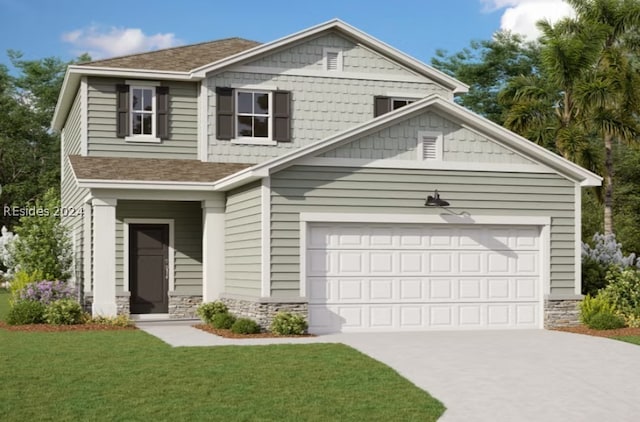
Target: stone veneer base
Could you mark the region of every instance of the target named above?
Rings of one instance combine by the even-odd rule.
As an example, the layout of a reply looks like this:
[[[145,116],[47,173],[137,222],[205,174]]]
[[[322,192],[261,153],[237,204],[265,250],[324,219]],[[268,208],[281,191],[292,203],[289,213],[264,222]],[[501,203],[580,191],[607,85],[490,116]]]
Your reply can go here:
[[[284,299],[282,302],[270,300],[269,302],[261,301],[257,299],[253,301],[249,299],[242,299],[224,296],[219,299],[228,306],[229,312],[238,317],[242,317],[249,318],[257,322],[263,330],[269,330],[272,321],[276,314],[281,311],[301,315],[308,321],[308,304],[305,302],[297,301],[288,302]]]
[[[117,314],[130,316],[130,292],[122,292],[117,294],[116,299]],[[82,304],[84,311],[90,313],[92,312],[93,294],[85,294],[83,303]]]
[[[189,319],[198,318],[196,311],[198,307],[202,302],[202,295],[186,295],[169,292],[169,306],[168,310],[170,319]]]
[[[559,299],[561,300],[546,299],[544,303],[544,327],[548,329],[554,328],[575,326],[580,325],[579,316],[580,312],[578,306],[582,299]]]

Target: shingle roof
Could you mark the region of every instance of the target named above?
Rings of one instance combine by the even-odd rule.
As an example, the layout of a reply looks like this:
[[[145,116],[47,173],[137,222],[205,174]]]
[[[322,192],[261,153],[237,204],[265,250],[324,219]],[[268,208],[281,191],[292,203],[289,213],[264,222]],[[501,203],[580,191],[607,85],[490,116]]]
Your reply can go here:
[[[117,180],[173,182],[213,182],[251,166],[253,164],[235,163],[215,163],[192,160],[174,159],[162,159],[99,157],[86,157],[74,155],[69,157],[76,179],[93,180]]]
[[[258,42],[236,37],[195,44],[113,58],[94,61],[80,64],[84,66],[118,68],[129,68],[166,71],[188,71],[214,62],[260,45]]]

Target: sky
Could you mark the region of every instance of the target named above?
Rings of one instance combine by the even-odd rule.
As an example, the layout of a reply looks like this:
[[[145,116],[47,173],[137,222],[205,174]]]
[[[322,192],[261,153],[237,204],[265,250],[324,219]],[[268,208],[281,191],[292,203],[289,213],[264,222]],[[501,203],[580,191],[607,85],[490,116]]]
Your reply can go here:
[[[540,19],[556,20],[561,17],[571,15],[572,9],[562,0],[398,0],[394,1],[358,0],[287,1],[283,0],[256,1],[140,0],[0,0],[0,63],[10,66],[6,51],[10,49],[22,51],[24,59],[30,60],[53,56],[68,61],[87,51],[94,59],[110,57],[236,36],[261,42],[268,42],[334,18],[338,18],[380,40],[428,64],[438,48],[453,53],[467,47],[472,40],[490,39],[497,30],[507,29],[532,38],[536,37],[535,22]]]

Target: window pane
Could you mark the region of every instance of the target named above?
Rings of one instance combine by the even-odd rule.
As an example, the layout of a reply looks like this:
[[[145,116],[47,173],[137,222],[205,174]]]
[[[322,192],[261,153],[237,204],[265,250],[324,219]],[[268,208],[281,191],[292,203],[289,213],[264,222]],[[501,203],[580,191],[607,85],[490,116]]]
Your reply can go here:
[[[133,115],[132,124],[132,134],[137,135],[142,134],[142,115],[138,113],[134,113]]]
[[[142,110],[142,90],[140,89],[133,89],[132,102],[132,109],[137,111],[138,110]]]
[[[254,117],[254,137],[268,137],[268,118],[266,117]]]
[[[152,90],[150,89],[144,89],[143,92],[143,106],[144,110],[152,111]]]
[[[268,114],[269,110],[269,97],[267,93],[254,93],[255,99],[255,103],[254,114]]]
[[[249,114],[253,113],[252,105],[253,99],[253,94],[251,93],[239,92],[237,96],[238,106],[238,112],[241,113],[249,113]]]
[[[238,135],[241,136],[245,137],[249,137],[253,136],[252,133],[252,122],[253,118],[250,116],[238,116]]]
[[[144,114],[146,115],[143,115],[143,134],[148,135],[152,135],[152,116],[148,114]]]
[[[399,109],[400,108],[408,104],[409,102],[406,100],[393,100],[393,110]]]

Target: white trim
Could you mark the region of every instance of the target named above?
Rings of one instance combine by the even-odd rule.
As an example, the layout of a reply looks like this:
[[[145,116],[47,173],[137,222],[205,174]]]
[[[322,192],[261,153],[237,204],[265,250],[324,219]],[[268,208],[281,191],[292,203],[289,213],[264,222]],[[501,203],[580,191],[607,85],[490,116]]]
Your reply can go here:
[[[85,179],[77,179],[77,186],[81,188],[88,188],[92,189],[96,188],[127,189],[134,189],[173,190],[211,191],[212,191],[213,182],[173,182],[169,181],[119,180]]]
[[[237,83],[233,83],[230,87],[235,90],[254,91],[265,91],[263,92],[277,91],[279,90],[278,86],[273,85],[251,84]]]
[[[283,68],[247,65],[237,65],[229,68],[228,71],[232,72],[258,74],[307,77],[320,78],[329,78],[376,81],[409,82],[436,85],[433,81],[418,76],[381,74],[375,73],[353,72],[343,71],[342,72],[300,68]],[[417,98],[421,98],[424,96],[419,94]]]
[[[456,92],[463,93],[468,91],[469,87],[465,84],[438,70],[386,44],[348,24],[338,19],[333,19],[327,22],[317,25],[268,43],[260,45],[218,61],[192,70],[193,77],[205,77],[208,73],[220,70],[234,64],[238,64],[252,58],[277,50],[282,47],[296,43],[305,39],[311,38],[323,33],[333,30],[343,34],[368,48],[385,56],[410,69],[423,75],[426,79],[430,79]]]
[[[77,265],[76,267],[77,251],[77,239],[78,233],[74,230],[71,237],[72,243],[72,256],[73,258],[71,264],[71,274],[69,280],[70,284],[76,289],[78,289],[77,282],[76,271]]]
[[[92,315],[114,316],[117,314],[116,295],[116,211],[117,199],[113,198],[92,198],[94,222],[92,226],[93,230],[92,243],[92,266],[93,292]]]
[[[268,177],[262,179],[261,192],[261,277],[261,297],[271,297],[271,292],[270,284],[271,280],[271,215],[270,211],[271,207],[271,199],[270,178]]]
[[[125,142],[130,143],[160,143],[161,139],[154,136],[142,135],[131,135],[124,138]],[[152,119],[153,123],[151,124],[155,124],[155,118]],[[130,115],[133,113],[129,113]],[[155,132],[155,128],[154,126],[154,130]],[[155,117],[155,112],[154,115]]]
[[[462,224],[503,225],[533,225],[542,226],[551,224],[551,217],[541,216],[496,216],[479,215],[475,216],[467,215],[456,215],[445,212],[439,215],[407,214],[376,214],[354,213],[328,213],[300,212],[300,221],[305,222],[334,222],[357,223],[410,223],[429,224],[444,223],[457,225]]]
[[[535,226],[539,227],[539,254],[540,259],[539,276],[540,281],[538,299],[538,328],[544,328],[544,299],[550,295],[550,227],[551,217],[523,216],[470,216],[460,217],[450,214],[437,216],[431,215],[368,214],[326,213],[300,213],[299,233],[300,286],[300,296],[305,297],[308,290],[306,272],[307,238],[309,226],[314,223],[367,223],[396,224],[400,223],[415,224],[494,225]]]
[[[208,98],[209,92],[206,78],[200,84],[200,88],[198,92],[198,112],[197,117],[198,121],[197,152],[198,159],[203,162],[208,162],[208,109],[209,103]]]
[[[88,156],[88,79],[86,75],[81,78],[80,93],[81,106],[80,127],[80,156]]]
[[[417,156],[417,160],[431,163],[435,161],[440,163],[443,159],[443,132],[425,131],[418,131]],[[428,139],[435,139],[435,143],[436,155],[435,159],[424,159],[424,142],[425,138]]]
[[[123,221],[123,257],[123,289],[126,293],[130,291],[129,278],[129,224],[165,224],[169,226],[169,242],[168,249],[169,279],[168,292],[173,292],[175,289],[175,276],[174,272],[175,264],[175,256],[174,241],[175,237],[174,228],[174,219],[139,218],[125,218]]]
[[[327,157],[312,157],[308,158],[303,158],[295,161],[296,165],[339,167],[383,168],[406,169],[439,170],[475,171],[498,172],[520,172],[546,174],[555,173],[548,168],[540,165],[530,164],[491,163],[473,162],[468,163],[462,162],[427,160],[408,160],[386,159],[359,159]]]
[[[63,190],[62,186],[63,186],[65,180],[65,176],[64,165],[66,161],[71,170],[73,176],[73,172],[72,167],[70,163],[66,158],[65,143],[65,128],[63,128],[60,133],[60,161],[61,165],[60,178],[60,183],[61,191]]]
[[[92,255],[93,251],[92,230],[92,205],[89,201],[85,201],[84,205],[83,232],[83,248],[84,292],[88,293],[92,291]]]
[[[231,144],[244,145],[255,145],[272,146],[277,145],[277,141],[274,141],[270,139],[264,138],[237,138],[235,139],[231,139]],[[269,130],[271,133],[271,124]]]
[[[128,136],[125,137],[125,141],[142,142],[160,142],[160,139],[156,136],[157,132],[157,109],[156,84],[150,86],[145,84],[139,85],[129,85],[129,110],[128,115],[130,132]],[[141,114],[143,117],[150,114],[152,119],[151,122],[151,134],[133,134],[134,120],[134,114]],[[151,111],[142,108],[139,110],[134,110],[134,90],[141,90],[141,97],[139,100],[142,102],[144,98],[144,91],[151,90]],[[143,118],[141,122],[141,131],[144,131],[144,125],[142,122]]]
[[[130,86],[134,86],[142,88],[154,88],[158,86],[159,86],[159,81],[147,80],[137,80],[127,79],[126,81],[125,79],[125,84]]]
[[[201,201],[202,213],[202,286],[203,302],[211,302],[219,299],[225,288],[225,197],[222,195],[214,200],[205,200]]]
[[[575,276],[574,285],[574,292],[577,296],[582,294],[582,240],[581,236],[582,232],[582,189],[580,185],[576,183],[575,190],[575,203],[574,210],[575,214],[574,218],[575,222],[575,255],[574,272]]]
[[[263,89],[239,88],[233,90],[234,102],[234,119],[235,137],[231,142],[242,144],[271,145],[273,144],[264,142],[273,142],[273,119],[273,92]],[[238,119],[240,116],[251,117],[267,117],[267,126],[268,132],[266,137],[257,137],[253,136],[247,137],[239,135],[239,128]],[[253,107],[255,103],[252,99],[252,112],[248,113],[244,112],[240,113],[238,109],[239,105],[238,97],[240,93],[245,94],[251,94],[253,100],[256,94],[267,94],[268,102],[268,110],[266,114],[256,113]],[[254,131],[254,127],[252,127],[252,134]]]
[[[340,48],[336,48],[324,47],[322,51],[323,70],[327,72],[341,72],[344,70],[343,65],[343,50]],[[330,54],[336,54],[336,69],[329,69],[329,65],[328,56]]]
[[[144,200],[151,201],[155,200],[176,201],[224,201],[224,193],[220,192],[209,192],[181,190],[148,190],[145,188],[140,190],[120,189],[92,189],[91,192],[92,197],[116,197],[122,200]]]
[[[291,166],[294,161],[299,159],[320,154],[352,141],[357,137],[362,137],[378,131],[383,128],[423,113],[428,109],[435,109],[460,120],[464,120],[487,132],[485,136],[495,142],[511,146],[529,159],[549,168],[566,178],[579,181],[582,186],[599,186],[602,181],[601,177],[581,167],[474,113],[460,106],[437,95],[433,94],[421,100],[330,136],[322,140],[302,148],[296,149],[221,179],[214,183],[215,190],[224,190],[247,182],[260,172],[271,173]]]
[[[385,92],[385,96],[389,97],[393,100],[402,100],[417,101],[425,97],[423,93],[415,92],[404,92],[390,91]]]

